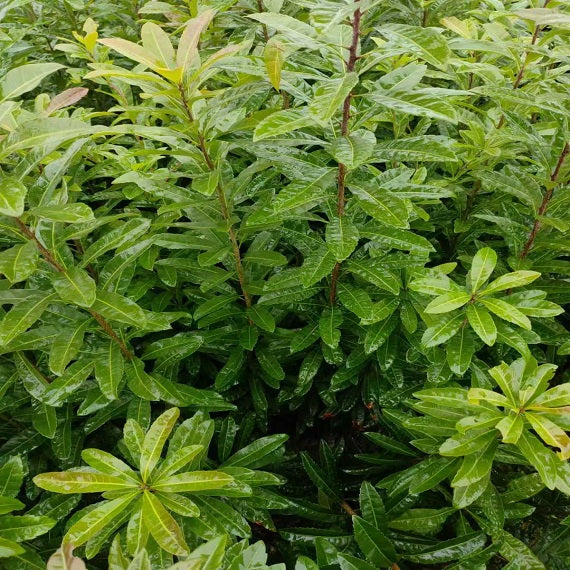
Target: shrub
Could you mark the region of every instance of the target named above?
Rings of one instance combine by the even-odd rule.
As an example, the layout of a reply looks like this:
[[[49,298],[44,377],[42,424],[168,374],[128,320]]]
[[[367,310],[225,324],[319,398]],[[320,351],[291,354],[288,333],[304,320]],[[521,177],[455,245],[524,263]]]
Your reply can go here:
[[[10,532],[13,515],[0,516],[0,554],[8,570],[88,564],[90,568],[274,568],[362,570],[373,568],[567,568],[570,563],[569,335],[563,306],[570,300],[568,249],[569,160],[567,48],[570,12],[565,2],[450,0],[181,2],[148,0],[135,2],[23,1],[0,4],[0,47],[5,74],[0,81],[0,382],[2,414],[0,481],[8,511],[24,509],[25,531]]]

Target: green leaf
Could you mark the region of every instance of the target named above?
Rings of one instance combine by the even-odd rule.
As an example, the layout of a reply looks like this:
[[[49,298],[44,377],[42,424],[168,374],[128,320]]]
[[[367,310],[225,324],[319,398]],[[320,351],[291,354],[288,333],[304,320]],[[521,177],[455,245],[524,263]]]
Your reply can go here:
[[[379,530],[385,533],[387,531],[388,521],[384,504],[378,492],[368,481],[363,481],[360,491],[359,501],[363,519]]]
[[[275,329],[275,321],[273,317],[269,311],[265,307],[255,305],[248,308],[247,312],[247,316],[258,326],[262,329],[272,333]]]
[[[94,367],[95,377],[102,393],[107,399],[114,400],[118,398],[120,385],[124,372],[124,359],[118,344],[111,339],[104,348],[106,352],[94,361]]]
[[[386,92],[382,92],[379,90],[368,95],[368,98],[376,103],[382,108],[387,108],[402,113],[431,118],[437,120],[448,121],[457,125],[458,119],[456,111],[452,104],[437,96],[430,93],[414,92],[400,92],[396,93]]]
[[[443,137],[437,136],[425,135],[421,137],[411,137],[378,142],[376,146],[373,154],[375,161],[388,162],[392,161],[413,162],[419,161],[434,162],[455,162],[458,160],[454,152],[450,147],[450,140]]]
[[[0,260],[0,271],[12,284],[21,282],[27,280],[37,269],[39,258],[39,254],[37,249],[33,242],[27,242],[27,243],[15,246],[2,252],[2,257]],[[2,199],[0,194],[0,200]]]
[[[57,522],[48,517],[42,516],[25,515],[21,516],[5,515],[0,517],[0,533],[3,539],[13,541],[20,542],[30,540],[48,532]]]
[[[524,429],[516,444],[524,456],[528,461],[537,471],[545,485],[550,489],[554,489],[556,484],[557,470],[557,462],[559,461],[555,454],[541,443],[536,437]]]
[[[456,457],[470,454],[476,452],[490,444],[496,437],[496,431],[492,430],[481,433],[476,430],[473,430],[464,435],[459,435],[449,438],[440,446],[439,451],[441,455]]]
[[[262,12],[262,13],[248,15],[248,17],[253,19],[279,32],[290,41],[292,45],[311,49],[315,49],[319,45],[316,39],[316,31],[309,25],[288,15],[275,13]]]
[[[458,559],[461,560],[473,553],[478,551],[484,547],[487,539],[485,533],[479,532],[472,532],[461,536],[457,538],[437,543],[416,554],[403,554],[405,559],[418,564],[438,564]]]
[[[373,566],[365,561],[361,559],[355,557],[348,554],[340,553],[338,556],[338,561],[340,565],[341,570],[375,570],[378,566]]]
[[[319,320],[319,329],[320,335],[324,343],[332,348],[337,347],[340,341],[341,336],[341,332],[339,329],[342,323],[342,312],[332,306],[330,309],[325,309],[322,314]]]
[[[17,304],[4,317],[0,323],[0,345],[5,345],[32,326],[42,315],[49,304],[56,301],[56,293],[35,297]]]
[[[256,440],[252,443],[241,449],[224,462],[223,466],[235,466],[246,467],[252,469],[256,469],[274,461],[273,453],[282,448],[283,444],[287,441],[288,436],[284,434],[277,434],[264,437]]]
[[[515,307],[509,303],[500,299],[488,298],[482,298],[481,301],[486,308],[499,317],[507,321],[517,325],[527,330],[531,330],[532,326],[530,320],[521,312]]]
[[[405,202],[387,190],[379,189],[369,178],[350,176],[347,179],[347,185],[350,190],[358,199],[359,206],[368,214],[380,222],[399,228],[408,228],[408,211]]]
[[[490,277],[497,263],[497,255],[495,251],[487,247],[479,250],[474,256],[469,274],[469,280],[472,292],[478,292],[479,290]]]
[[[164,446],[179,416],[180,412],[178,408],[171,408],[159,416],[153,423],[145,436],[141,450],[140,467],[141,478],[145,482],[148,480],[159,460]]]
[[[456,315],[448,315],[441,319],[434,325],[425,330],[421,340],[422,344],[428,348],[431,347],[436,346],[445,342],[455,335],[462,325],[465,317],[461,314]]]
[[[138,328],[144,327],[146,319],[143,310],[133,301],[125,297],[109,291],[98,290],[96,299],[91,308],[96,312],[100,314],[107,319],[134,326]]]
[[[175,493],[196,492],[221,489],[227,486],[233,482],[233,477],[225,473],[217,471],[194,471],[166,477],[153,482],[153,488],[161,492]]]
[[[485,344],[491,346],[495,343],[497,336],[497,330],[492,317],[486,309],[477,305],[469,305],[466,310],[466,314],[470,325],[474,331]]]
[[[466,293],[453,291],[439,296],[428,304],[424,311],[429,314],[438,314],[450,312],[466,304],[470,299],[470,295]]]
[[[138,478],[134,471],[123,461],[104,451],[92,448],[88,448],[81,451],[81,456],[88,465],[103,473],[129,480],[138,484]]]
[[[341,106],[352,90],[358,83],[358,74],[354,72],[349,72],[339,78],[330,79],[319,82],[316,85],[314,96],[309,106],[309,112],[312,116],[317,118],[322,121],[327,121],[332,118],[335,113],[340,110]]]
[[[14,68],[7,72],[0,81],[0,102],[10,99],[14,99],[25,93],[29,92],[39,85],[44,78],[53,73],[63,68],[63,65],[56,63],[31,63]]]
[[[358,230],[350,220],[345,216],[333,218],[326,226],[325,237],[328,248],[339,262],[343,261],[350,256],[358,244],[359,238]]]
[[[370,259],[365,262],[354,259],[345,264],[346,269],[376,286],[393,294],[398,296],[400,289],[400,279],[386,267],[382,258]]]
[[[73,544],[75,547],[80,546],[99,534],[106,526],[111,524],[116,517],[127,509],[139,493],[130,493],[122,497],[109,501],[104,501],[100,503],[69,528],[63,540],[63,544]]]
[[[62,300],[83,307],[91,307],[96,301],[97,294],[95,281],[85,271],[78,268],[73,268],[56,276],[52,281],[53,286]]]
[[[464,375],[469,368],[475,349],[474,339],[468,327],[462,327],[456,335],[451,338],[446,348],[447,362],[453,373],[460,375]]]
[[[414,509],[410,509],[397,517],[390,520],[389,524],[390,528],[406,532],[413,532],[419,534],[432,534],[439,531],[449,516],[457,510],[451,506],[439,509],[420,508]]]
[[[49,368],[55,374],[61,376],[70,362],[76,358],[80,351],[83,344],[84,335],[90,324],[89,320],[82,323],[65,328],[58,334],[54,340],[49,353]]]
[[[27,193],[27,189],[21,181],[15,178],[9,177],[3,177],[0,183],[0,214],[11,217],[18,217],[23,214],[25,205],[25,200]]]
[[[136,490],[138,486],[136,483],[114,476],[99,474],[88,471],[69,471],[67,472],[59,472],[45,473],[35,476],[33,480],[37,486],[48,491],[67,494],[111,491],[115,490],[120,491],[126,491],[130,489]]]
[[[305,111],[294,109],[286,109],[273,113],[258,123],[254,131],[254,142],[266,139],[275,136],[280,135],[294,131],[310,125],[314,120]]]
[[[357,543],[364,555],[369,560],[377,567],[381,567],[390,566],[396,559],[396,552],[393,544],[381,531],[360,517],[356,516],[353,518],[354,536]]]
[[[498,444],[498,440],[491,440],[486,444],[484,448],[477,452],[466,456],[463,459],[461,465],[451,483],[451,487],[458,487],[470,485],[488,477],[492,466]]]
[[[353,169],[366,162],[368,158],[372,155],[376,142],[376,137],[372,132],[365,130],[359,130],[347,135],[336,138],[330,145],[329,151],[338,163],[343,164],[349,169]]]
[[[81,203],[74,203],[55,206],[44,206],[31,209],[29,213],[41,219],[56,222],[62,222],[72,224],[84,223],[94,220],[94,213],[88,205]]]
[[[184,556],[188,554],[189,550],[184,538],[183,532],[172,516],[168,512],[157,497],[152,493],[145,491],[143,495],[142,511],[145,523],[150,533],[157,542],[161,548],[173,554]]]
[[[479,292],[480,295],[486,295],[509,289],[523,286],[528,284],[540,277],[540,272],[521,270],[510,273],[501,276],[490,283],[484,289]]]
[[[391,23],[384,25],[379,28],[380,33],[390,41],[389,46],[397,48],[402,53],[411,53],[430,64],[444,71],[451,53],[445,38],[438,29]]]

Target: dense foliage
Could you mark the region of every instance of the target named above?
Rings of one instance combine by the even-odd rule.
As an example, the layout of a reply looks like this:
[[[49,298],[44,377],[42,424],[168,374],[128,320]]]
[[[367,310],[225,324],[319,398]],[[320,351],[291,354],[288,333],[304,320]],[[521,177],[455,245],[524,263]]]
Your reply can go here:
[[[570,337],[563,305],[570,303],[570,97],[570,2],[566,0],[191,0],[0,0],[0,558],[6,570],[56,569],[349,570],[446,568],[458,570],[570,568]]]

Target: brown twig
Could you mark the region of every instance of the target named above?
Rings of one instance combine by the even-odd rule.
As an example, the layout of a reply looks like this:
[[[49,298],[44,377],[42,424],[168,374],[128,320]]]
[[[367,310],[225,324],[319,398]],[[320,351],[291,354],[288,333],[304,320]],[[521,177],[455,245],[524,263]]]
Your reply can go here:
[[[217,183],[216,190],[222,215],[227,225],[227,231],[232,247],[238,279],[245,304],[248,309],[252,304],[251,296],[247,290],[245,277],[239,244],[235,230],[232,223],[224,190],[220,182]],[[198,132],[198,145],[209,170],[214,171],[215,165],[207,149],[206,142],[202,134]],[[179,83],[178,88],[180,94],[183,107],[190,122],[194,121],[183,85]]]
[[[19,218],[15,218],[17,225],[25,236],[33,242],[47,263],[51,265],[53,269],[59,273],[65,274],[66,270],[64,266],[60,264],[54,256],[41,242],[33,231],[29,228]],[[123,341],[117,336],[112,327],[101,314],[90,308],[86,309],[98,323],[104,331],[119,347],[123,355],[129,360],[133,358],[133,354],[129,350]]]
[[[543,216],[554,193],[555,185],[557,181],[562,167],[568,154],[570,153],[570,143],[567,142],[564,146],[550,179],[554,185],[545,193],[541,204],[538,210],[538,216]],[[521,260],[525,259],[531,250],[534,244],[534,242],[541,227],[541,223],[537,216],[534,222],[533,227],[519,257]]]
[[[270,41],[269,40],[269,35],[268,30],[266,25],[265,24],[262,26],[263,30],[263,34],[266,42]],[[264,9],[262,0],[257,0],[258,11],[261,13],[264,12]]]
[[[353,516],[357,516],[357,512],[349,505],[347,501],[342,501],[341,503],[341,507],[348,515]]]
[[[361,12],[360,7],[357,7],[354,13],[352,21],[352,41],[349,50],[349,57],[346,68],[348,73],[354,71],[355,65],[358,58],[358,47],[360,32]],[[343,216],[345,212],[346,197],[345,196],[347,168],[343,163],[338,163],[337,212],[339,218]],[[352,92],[348,94],[343,103],[343,114],[341,124],[341,136],[348,136],[349,130],[350,108],[352,96]],[[331,275],[331,284],[329,298],[331,304],[335,303],[336,299],[337,285],[341,266],[340,262],[336,262]]]
[[[522,63],[518,73],[513,84],[513,90],[518,89],[522,81],[525,74],[526,70],[530,57],[531,52],[527,49],[525,52],[525,57]],[[530,46],[532,47],[537,43],[541,26],[536,24],[531,41]],[[501,129],[505,122],[505,115],[503,114],[495,128]],[[547,7],[551,0],[545,0],[543,8]]]

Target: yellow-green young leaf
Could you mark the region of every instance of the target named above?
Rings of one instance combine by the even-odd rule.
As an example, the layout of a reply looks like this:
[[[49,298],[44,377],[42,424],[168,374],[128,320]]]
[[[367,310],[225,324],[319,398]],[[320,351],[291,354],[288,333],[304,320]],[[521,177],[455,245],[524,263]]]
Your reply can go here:
[[[264,51],[264,60],[270,81],[275,90],[279,91],[280,87],[282,68],[286,57],[285,48],[285,44],[276,37],[274,35],[266,44]]]
[[[126,536],[127,550],[133,556],[147,545],[149,535],[149,531],[145,523],[142,508],[143,496],[141,496],[134,504],[132,508],[132,514],[127,524]]]
[[[519,379],[515,369],[511,366],[509,366],[503,362],[501,364],[490,369],[489,370],[489,374],[495,381],[509,401],[510,404],[515,407],[521,403],[518,401],[519,383]]]
[[[146,49],[130,41],[120,38],[111,38],[107,39],[99,39],[98,42],[116,51],[122,55],[145,66],[149,67],[154,70],[158,68],[162,67],[159,57]]]
[[[63,68],[63,65],[55,63],[34,63],[20,66],[13,69],[4,74],[0,82],[0,102],[18,97],[23,94],[30,91],[39,85],[42,80],[49,75]]]
[[[157,471],[155,479],[159,480],[172,475],[184,467],[201,452],[205,449],[203,445],[189,445],[178,449],[175,454],[169,455],[162,463]]]
[[[161,548],[173,554],[183,556],[188,554],[189,550],[182,531],[174,519],[163,506],[158,498],[152,493],[145,491],[143,498],[142,511],[145,523],[150,533]]]
[[[0,181],[0,214],[11,217],[18,217],[23,214],[25,205],[25,200],[27,193],[27,189],[22,182],[15,178],[7,177],[3,177]]]
[[[159,460],[164,446],[180,414],[179,408],[171,408],[159,416],[153,423],[145,436],[141,452],[140,469],[142,479],[146,482]]]
[[[497,255],[495,251],[487,247],[478,251],[474,256],[469,274],[469,280],[472,292],[477,292],[490,277],[497,263]]]
[[[504,443],[515,444],[517,443],[524,428],[524,422],[521,416],[518,414],[511,413],[500,421],[494,426],[502,433],[502,440]]]
[[[508,408],[512,406],[511,402],[503,395],[493,391],[481,388],[471,388],[468,392],[468,402],[478,405],[481,400],[483,400],[491,404],[496,406]]]
[[[525,419],[527,419],[535,431],[545,443],[552,446],[560,449],[559,455],[560,459],[564,461],[570,458],[570,438],[566,432],[559,426],[555,423],[542,415],[526,411],[525,415]]]
[[[324,121],[331,119],[334,114],[340,110],[341,106],[346,98],[358,83],[358,74],[354,72],[350,72],[342,77],[333,79],[324,80],[317,84],[314,97],[309,106],[309,111],[312,116]]]
[[[474,305],[468,305],[466,312],[469,323],[475,332],[487,345],[491,346],[495,343],[497,336],[497,330],[492,317],[486,309],[480,306]]]
[[[143,48],[153,55],[161,63],[161,67],[172,68],[175,66],[175,53],[168,35],[160,26],[152,22],[146,22],[141,29],[141,36]]]
[[[570,406],[570,383],[566,382],[548,390],[539,396],[532,402],[531,407],[544,407],[553,408],[561,406]]]
[[[153,482],[153,488],[162,492],[172,492],[176,493],[195,492],[217,489],[221,489],[234,481],[233,477],[225,473],[217,471],[194,471],[192,472],[184,473],[163,478]]]
[[[90,466],[103,473],[138,482],[138,477],[131,467],[118,458],[102,450],[91,448],[82,450],[81,455],[83,460]]]
[[[500,299],[488,298],[482,298],[481,301],[485,306],[489,310],[502,319],[517,325],[527,330],[531,330],[532,326],[530,320],[524,314],[511,304]]]
[[[334,256],[337,261],[343,261],[350,256],[358,244],[359,236],[358,230],[350,220],[345,216],[333,218],[326,226],[325,237],[327,246]]]
[[[24,281],[33,274],[37,267],[39,259],[39,254],[37,248],[34,243],[30,241],[23,244],[17,245],[9,249],[2,251],[0,262],[0,274],[4,274],[5,276],[12,284]]]
[[[84,223],[94,220],[94,213],[88,205],[81,203],[74,203],[55,206],[44,206],[31,209],[29,213],[41,219],[57,222],[62,222],[72,224]]]
[[[99,474],[88,471],[68,471],[66,472],[58,472],[44,473],[36,476],[33,480],[36,485],[41,488],[53,492],[65,494],[100,492],[116,490],[124,490],[131,489],[136,490],[138,486],[134,482],[130,482],[117,477],[103,474]]]
[[[202,32],[209,24],[215,16],[215,10],[208,9],[195,18],[189,21],[179,41],[176,57],[176,65],[183,68],[183,73],[186,73],[198,56],[197,46]]]
[[[470,299],[470,295],[462,292],[450,292],[438,297],[429,303],[425,309],[425,312],[429,314],[438,314],[450,312],[466,304]]]
[[[168,510],[186,517],[196,517],[200,516],[200,510],[196,504],[184,495],[173,493],[163,493],[157,492],[156,496],[164,506]]]
[[[63,544],[71,544],[75,546],[80,546],[99,534],[106,527],[112,524],[116,517],[127,509],[138,495],[138,493],[132,493],[116,499],[99,503],[97,507],[90,511],[71,527],[64,537]]]

